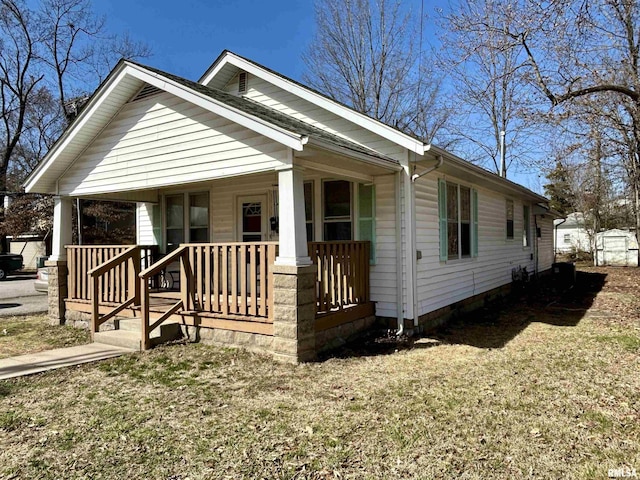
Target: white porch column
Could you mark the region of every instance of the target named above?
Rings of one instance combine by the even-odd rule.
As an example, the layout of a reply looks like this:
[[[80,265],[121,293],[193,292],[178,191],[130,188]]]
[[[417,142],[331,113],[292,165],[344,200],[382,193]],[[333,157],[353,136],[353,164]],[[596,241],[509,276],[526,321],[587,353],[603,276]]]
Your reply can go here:
[[[279,254],[275,261],[275,265],[300,266],[307,266],[313,264],[308,254],[305,221],[305,207],[303,178],[302,171],[294,167],[289,167],[278,172],[279,212]]]
[[[60,196],[54,196],[54,203],[53,235],[52,242],[52,254],[49,258],[49,261],[66,261],[66,251],[64,247],[72,243],[72,201],[70,197]]]

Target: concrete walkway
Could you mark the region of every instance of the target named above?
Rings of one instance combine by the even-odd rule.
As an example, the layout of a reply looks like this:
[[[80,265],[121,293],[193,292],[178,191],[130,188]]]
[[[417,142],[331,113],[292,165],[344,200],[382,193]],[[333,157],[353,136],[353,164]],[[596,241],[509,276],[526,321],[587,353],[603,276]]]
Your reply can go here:
[[[132,352],[132,350],[124,348],[109,345],[92,343],[92,344],[50,350],[37,353],[18,356],[0,359],[0,380],[33,374],[55,369],[97,361],[120,356]]]

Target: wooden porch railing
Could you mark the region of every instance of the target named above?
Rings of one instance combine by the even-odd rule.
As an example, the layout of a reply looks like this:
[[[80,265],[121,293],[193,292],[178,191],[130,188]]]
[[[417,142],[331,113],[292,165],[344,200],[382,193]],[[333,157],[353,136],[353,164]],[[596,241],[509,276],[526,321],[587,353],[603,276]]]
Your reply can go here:
[[[197,244],[185,244],[139,274],[140,280],[142,328],[142,340],[146,349],[150,346],[149,334],[172,315],[182,310],[186,312],[200,314],[211,314],[239,320],[273,323],[273,275],[271,266],[275,260],[278,242],[258,242],[252,243]],[[173,305],[152,324],[150,322],[150,297],[151,279],[176,262],[180,264],[180,300]]]
[[[68,266],[68,298],[74,300],[91,300],[91,336],[99,330],[100,325],[131,305],[139,303],[139,295],[137,275],[141,269],[152,263],[157,247],[153,246],[67,246]],[[99,312],[100,304],[118,304],[113,310],[100,317]]]
[[[146,268],[153,263],[157,255],[157,246],[107,245],[66,246],[68,265],[68,298],[72,300],[81,300],[88,301],[92,299],[92,289],[90,283],[90,271],[108,262],[134,247],[140,251],[140,269]],[[129,269],[131,264],[127,262],[119,262],[99,275],[98,280],[99,299],[101,303],[121,303],[130,297],[129,290],[130,286],[127,282]]]
[[[341,310],[348,306],[369,303],[369,273],[370,243],[366,241],[336,241],[334,242],[308,242],[309,255],[314,263],[318,265],[318,274],[316,286],[317,315]]]

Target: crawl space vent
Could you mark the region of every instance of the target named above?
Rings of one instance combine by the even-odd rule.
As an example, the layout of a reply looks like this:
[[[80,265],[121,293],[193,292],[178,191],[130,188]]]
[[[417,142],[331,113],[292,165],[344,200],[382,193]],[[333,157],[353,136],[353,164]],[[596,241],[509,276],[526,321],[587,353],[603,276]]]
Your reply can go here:
[[[238,93],[246,93],[247,89],[247,73],[245,72],[240,72],[238,78]]]
[[[162,90],[150,84],[146,84],[130,101],[133,102],[145,99],[155,95],[161,92]]]

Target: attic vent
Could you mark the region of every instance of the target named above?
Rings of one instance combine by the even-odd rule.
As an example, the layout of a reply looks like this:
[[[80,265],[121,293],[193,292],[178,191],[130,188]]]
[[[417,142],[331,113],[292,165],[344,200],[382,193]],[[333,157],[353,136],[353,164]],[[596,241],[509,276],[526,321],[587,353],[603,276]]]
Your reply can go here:
[[[130,101],[133,102],[145,99],[157,94],[162,91],[158,88],[150,84],[146,84]]]
[[[238,78],[238,93],[246,93],[247,89],[247,76],[248,78],[247,72],[240,72]]]

